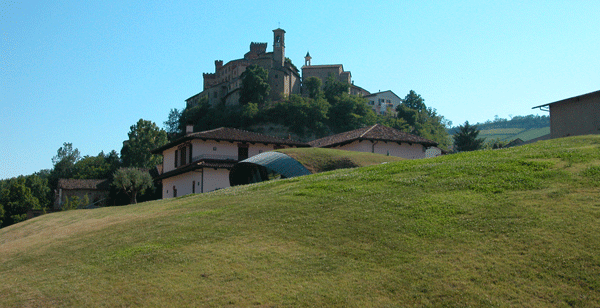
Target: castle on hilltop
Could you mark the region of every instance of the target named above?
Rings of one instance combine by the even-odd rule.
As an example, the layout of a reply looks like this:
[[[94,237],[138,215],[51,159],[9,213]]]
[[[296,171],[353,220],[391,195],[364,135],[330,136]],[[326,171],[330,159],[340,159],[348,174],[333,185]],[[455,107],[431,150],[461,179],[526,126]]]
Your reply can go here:
[[[344,71],[342,64],[332,65],[311,65],[311,58],[309,54],[305,57],[305,64],[302,68],[302,78],[298,69],[290,60],[285,57],[285,30],[278,28],[273,31],[273,52],[267,52],[267,43],[261,43],[251,42],[249,51],[240,59],[232,60],[224,64],[222,60],[215,60],[215,73],[203,73],[203,91],[185,100],[188,107],[197,105],[202,97],[206,96],[210,105],[215,106],[222,101],[227,106],[239,104],[240,90],[242,84],[241,75],[250,65],[258,65],[268,71],[268,82],[271,88],[269,100],[278,101],[291,94],[302,94],[302,79],[314,76],[320,78],[324,84],[326,78],[331,74],[338,80],[350,84],[350,94],[361,95],[369,95],[369,92],[353,84],[350,71]]]

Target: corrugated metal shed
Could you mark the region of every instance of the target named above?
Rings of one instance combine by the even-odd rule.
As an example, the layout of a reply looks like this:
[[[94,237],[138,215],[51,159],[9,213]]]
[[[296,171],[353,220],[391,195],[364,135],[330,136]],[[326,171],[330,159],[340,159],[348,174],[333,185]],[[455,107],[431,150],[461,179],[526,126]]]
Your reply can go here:
[[[260,182],[268,180],[268,176],[269,172],[275,172],[281,175],[282,178],[289,178],[311,174],[311,172],[300,163],[289,156],[278,152],[266,152],[251,157],[236,164],[231,170],[229,176],[231,186],[241,185]]]

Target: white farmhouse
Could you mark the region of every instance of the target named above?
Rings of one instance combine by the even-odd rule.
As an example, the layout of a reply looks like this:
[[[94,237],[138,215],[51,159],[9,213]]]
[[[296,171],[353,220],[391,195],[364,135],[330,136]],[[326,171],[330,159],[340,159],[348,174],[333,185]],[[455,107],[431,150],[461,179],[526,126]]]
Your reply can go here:
[[[402,103],[402,99],[390,90],[386,91],[378,92],[373,94],[365,95],[364,98],[367,99],[367,103],[373,110],[376,114],[380,115],[384,115],[388,113],[388,111],[395,115],[397,106]]]
[[[314,147],[330,148],[344,150],[374,153],[411,159],[417,159],[436,156],[441,154],[441,150],[438,155],[432,153],[428,155],[427,150],[437,146],[436,142],[392,128],[378,124],[354,130],[318,139],[310,142],[309,144]]]
[[[208,192],[223,188],[229,187],[229,171],[235,163],[260,153],[282,148],[295,147],[308,147],[308,144],[289,139],[285,139],[237,129],[224,127],[201,132],[189,132],[184,136],[170,143],[151,151],[154,154],[161,154],[163,158],[163,164],[158,166],[159,174],[155,179],[162,182],[162,198],[165,199],[195,193]]]

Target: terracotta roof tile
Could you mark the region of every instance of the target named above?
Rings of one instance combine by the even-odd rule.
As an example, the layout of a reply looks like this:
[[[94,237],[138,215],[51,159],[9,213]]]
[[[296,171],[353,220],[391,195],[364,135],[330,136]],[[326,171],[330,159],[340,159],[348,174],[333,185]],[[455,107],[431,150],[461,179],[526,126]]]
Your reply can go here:
[[[168,144],[154,150],[150,151],[155,154],[162,154],[162,151],[166,150],[186,141],[194,139],[240,142],[258,143],[284,145],[302,147],[310,147],[307,143],[289,139],[285,139],[273,136],[232,128],[222,127],[216,129],[193,133],[188,134]]]
[[[403,132],[399,130],[378,124],[375,125],[354,130],[326,137],[309,142],[310,145],[314,147],[331,147],[350,143],[356,140],[375,140],[393,142],[401,142],[421,144],[425,146],[437,146],[436,142],[414,135]]]
[[[110,190],[110,184],[108,179],[59,179],[58,184],[58,188],[70,190],[80,189],[91,190]]]

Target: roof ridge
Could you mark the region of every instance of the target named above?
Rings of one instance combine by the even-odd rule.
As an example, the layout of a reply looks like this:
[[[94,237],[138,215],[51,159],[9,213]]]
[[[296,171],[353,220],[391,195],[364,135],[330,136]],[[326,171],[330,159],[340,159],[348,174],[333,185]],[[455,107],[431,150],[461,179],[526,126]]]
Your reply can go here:
[[[362,134],[358,137],[361,138],[369,132],[379,124],[375,124]]]

